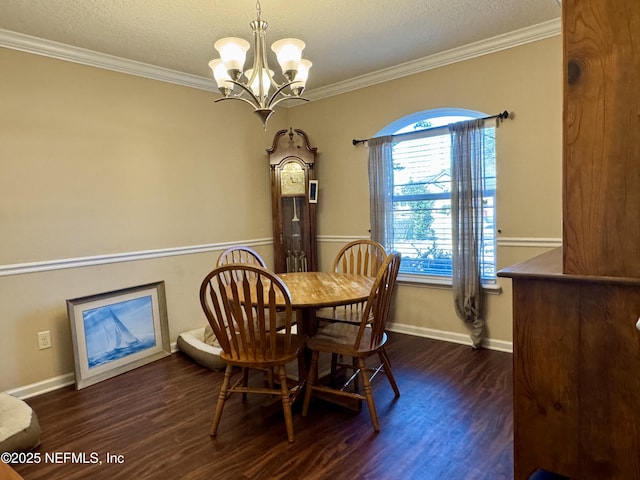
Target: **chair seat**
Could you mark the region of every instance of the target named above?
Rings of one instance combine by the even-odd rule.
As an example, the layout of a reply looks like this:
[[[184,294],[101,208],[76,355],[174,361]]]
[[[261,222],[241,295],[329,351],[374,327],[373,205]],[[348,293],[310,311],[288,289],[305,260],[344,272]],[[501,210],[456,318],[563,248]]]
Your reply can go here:
[[[254,354],[244,351],[237,352],[236,350],[232,350],[231,354],[228,354],[224,351],[220,353],[220,358],[233,365],[237,366],[253,368],[257,365],[261,367],[266,367],[282,365],[288,363],[297,359],[301,353],[306,343],[306,337],[302,335],[290,335],[291,344],[286,352],[283,348],[285,338],[284,334],[281,339],[278,335],[275,342],[279,345],[276,350],[282,349],[282,353],[272,358],[266,358],[260,352],[260,348],[255,349]]]
[[[359,329],[359,325],[353,325],[349,323],[331,323],[322,328],[312,337],[307,340],[307,346],[312,350],[334,353],[351,356],[362,356],[382,348],[388,339],[386,333],[383,334],[381,342],[378,345],[370,346],[372,329],[365,327],[358,351],[354,350],[354,345]]]

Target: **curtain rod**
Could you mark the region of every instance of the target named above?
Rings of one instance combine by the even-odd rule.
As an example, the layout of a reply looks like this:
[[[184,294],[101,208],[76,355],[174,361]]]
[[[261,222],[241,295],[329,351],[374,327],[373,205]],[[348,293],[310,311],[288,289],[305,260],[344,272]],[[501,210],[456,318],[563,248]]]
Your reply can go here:
[[[506,119],[511,119],[514,115],[506,110],[498,114],[480,118],[484,120],[496,119],[496,127],[498,127],[500,123]],[[359,144],[368,142],[368,139],[353,139],[351,143],[355,146]],[[421,130],[420,131],[430,130],[439,128],[443,128],[443,126],[439,126],[437,127],[433,127]],[[392,135],[395,137],[400,137],[405,134],[399,134],[397,135]],[[407,132],[405,133],[412,134],[417,132]]]

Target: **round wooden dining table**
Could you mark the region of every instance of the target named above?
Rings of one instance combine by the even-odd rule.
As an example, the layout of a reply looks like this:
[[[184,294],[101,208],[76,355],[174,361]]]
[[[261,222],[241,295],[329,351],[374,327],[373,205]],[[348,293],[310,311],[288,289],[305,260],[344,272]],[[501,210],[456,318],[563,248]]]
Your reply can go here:
[[[368,298],[375,279],[369,276],[353,274],[330,272],[294,272],[278,274],[288,288],[291,298],[292,308],[298,312],[298,320],[303,334],[314,335],[317,329],[317,322],[314,314],[318,308],[345,305],[364,301]]]

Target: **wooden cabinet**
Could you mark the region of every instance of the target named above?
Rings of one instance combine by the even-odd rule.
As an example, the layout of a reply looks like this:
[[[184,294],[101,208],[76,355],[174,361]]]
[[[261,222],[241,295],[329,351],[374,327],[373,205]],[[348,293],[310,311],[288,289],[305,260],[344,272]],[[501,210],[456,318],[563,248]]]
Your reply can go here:
[[[514,380],[514,479],[527,479],[538,468],[577,479],[640,479],[640,332],[635,328],[640,312],[640,105],[640,0],[563,0],[564,88],[563,141],[563,247],[498,273],[513,280]]]
[[[306,133],[298,129],[290,129],[287,136],[287,130],[280,130],[275,134],[272,147],[267,150],[270,162],[274,256],[274,268],[276,273],[303,271],[317,271],[316,216],[317,184],[315,178],[315,164],[316,148],[310,146]]]
[[[640,366],[640,334],[635,325],[640,314],[640,279],[568,275],[562,273],[561,250],[557,250],[501,271],[500,276],[512,277],[514,317],[514,479],[527,479],[533,471],[540,468],[576,479],[640,479]]]

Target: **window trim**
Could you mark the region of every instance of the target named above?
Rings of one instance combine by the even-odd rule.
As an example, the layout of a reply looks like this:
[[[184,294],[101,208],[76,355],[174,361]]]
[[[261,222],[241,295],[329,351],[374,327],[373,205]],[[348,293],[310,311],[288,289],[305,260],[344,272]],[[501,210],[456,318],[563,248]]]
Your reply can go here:
[[[452,289],[452,281],[451,277],[442,277],[434,276],[403,273],[399,272],[397,282],[402,285],[450,290]],[[489,294],[502,294],[502,286],[495,280],[482,279],[481,285],[484,291]]]

